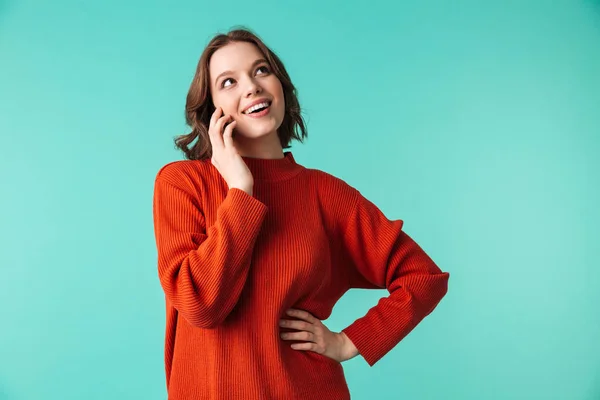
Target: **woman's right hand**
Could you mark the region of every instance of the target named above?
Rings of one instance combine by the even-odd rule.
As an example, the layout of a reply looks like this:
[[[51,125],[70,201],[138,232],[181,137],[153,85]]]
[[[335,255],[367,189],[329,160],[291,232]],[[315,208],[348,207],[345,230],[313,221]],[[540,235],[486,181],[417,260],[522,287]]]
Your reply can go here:
[[[251,172],[235,147],[233,141],[232,134],[237,121],[232,121],[223,131],[223,125],[232,118],[229,115],[223,116],[221,107],[217,107],[211,118],[208,132],[212,147],[212,154],[211,163],[215,166],[230,188],[237,188],[251,195],[253,192],[254,180]]]

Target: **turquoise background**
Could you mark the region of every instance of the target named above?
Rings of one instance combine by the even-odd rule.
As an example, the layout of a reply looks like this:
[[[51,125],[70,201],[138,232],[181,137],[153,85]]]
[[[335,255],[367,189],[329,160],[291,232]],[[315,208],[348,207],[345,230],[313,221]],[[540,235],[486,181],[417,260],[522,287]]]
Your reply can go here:
[[[174,148],[171,137],[187,131],[183,118],[185,97],[201,51],[212,35],[241,24],[255,30],[281,57],[298,89],[309,131],[309,140],[292,148],[298,162],[340,176],[378,205],[391,218],[404,219],[404,228],[451,277],[448,295],[431,315],[372,369],[359,356],[344,364],[353,399],[600,399],[600,244],[600,1],[393,1],[345,2],[151,1],[55,2],[0,0],[0,248],[0,399],[166,399],[163,364],[164,300],[157,276],[152,217],[153,178],[161,165],[183,157]],[[337,332],[367,311],[386,291],[355,290],[346,294],[325,324]]]

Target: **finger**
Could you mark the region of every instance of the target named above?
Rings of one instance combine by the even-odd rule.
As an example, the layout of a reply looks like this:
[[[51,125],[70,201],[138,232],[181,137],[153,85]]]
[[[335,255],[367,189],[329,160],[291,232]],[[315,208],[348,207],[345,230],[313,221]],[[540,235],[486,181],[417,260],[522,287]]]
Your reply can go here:
[[[209,135],[209,139],[213,148],[219,146],[219,139],[215,129],[215,126],[217,122],[221,117],[222,111],[221,107],[217,107],[215,111],[213,113],[210,120],[209,125],[208,133]]]
[[[296,317],[304,320],[314,324],[315,323],[320,321],[311,314],[306,311],[297,309],[289,309],[287,312],[288,315]]]
[[[227,114],[226,114],[219,118],[215,124],[215,131],[221,133],[222,135],[224,124],[228,122],[231,118],[231,116]]]
[[[303,332],[287,332],[283,333],[280,335],[282,339],[287,340],[307,341],[311,342],[315,342],[315,335],[311,332],[305,331],[301,331]]]
[[[216,123],[212,131],[213,131],[213,139],[218,146],[222,148],[226,145],[224,145],[223,136],[223,125],[230,119],[230,115],[226,115],[222,117],[221,117]]]
[[[233,147],[234,145],[232,136],[234,127],[236,126],[237,122],[235,120],[228,125],[227,126],[224,131],[223,138],[224,146],[227,148]]]
[[[314,332],[314,325],[311,324],[304,321],[290,320],[281,320],[280,322],[280,326],[293,329],[311,332]]]
[[[217,121],[222,115],[222,109],[221,107],[217,107],[213,113],[210,120],[209,127],[210,128],[214,126]]]
[[[296,350],[307,350],[311,351],[318,352],[318,347],[315,343],[311,342],[306,342],[304,343],[295,343],[290,345],[290,347]]]

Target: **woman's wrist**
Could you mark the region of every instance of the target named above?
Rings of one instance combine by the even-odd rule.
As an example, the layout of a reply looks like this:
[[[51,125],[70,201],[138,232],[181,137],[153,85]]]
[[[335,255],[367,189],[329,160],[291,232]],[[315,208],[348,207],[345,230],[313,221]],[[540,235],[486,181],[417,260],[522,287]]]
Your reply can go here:
[[[356,357],[359,353],[359,352],[357,348],[354,344],[347,336],[344,332],[340,332],[341,336],[342,337],[344,341],[343,350],[346,360]]]

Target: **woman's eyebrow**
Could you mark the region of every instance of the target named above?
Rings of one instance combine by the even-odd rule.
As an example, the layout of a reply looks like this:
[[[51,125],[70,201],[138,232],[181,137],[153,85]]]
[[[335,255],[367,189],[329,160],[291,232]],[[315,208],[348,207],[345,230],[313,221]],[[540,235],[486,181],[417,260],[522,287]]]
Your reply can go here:
[[[257,65],[263,62],[267,62],[267,60],[263,58],[261,58],[256,60],[252,63],[251,68],[253,68]],[[215,82],[217,82],[221,76],[225,75],[232,74],[232,71],[228,70],[227,70],[218,75],[215,79]]]

